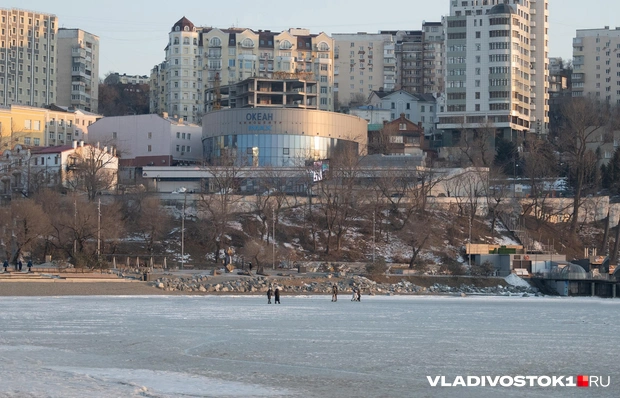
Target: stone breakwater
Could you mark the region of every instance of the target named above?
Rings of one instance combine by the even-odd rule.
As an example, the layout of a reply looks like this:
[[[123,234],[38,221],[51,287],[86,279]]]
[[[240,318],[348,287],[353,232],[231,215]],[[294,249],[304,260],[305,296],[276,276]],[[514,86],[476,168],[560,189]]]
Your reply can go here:
[[[251,294],[266,293],[270,286],[274,288],[278,287],[282,292],[295,295],[312,294],[331,294],[333,285],[337,284],[339,293],[343,294],[352,293],[353,288],[360,289],[364,295],[396,295],[419,294],[476,295],[522,296],[527,297],[533,295],[538,296],[542,295],[537,288],[521,286],[512,286],[476,287],[472,285],[462,285],[458,287],[451,287],[437,283],[427,288],[405,281],[392,284],[378,283],[364,277],[356,276],[330,281],[305,281],[301,278],[276,278],[260,276],[240,278],[224,281],[216,281],[212,276],[195,276],[188,278],[164,277],[155,280],[152,285],[165,291],[195,292],[200,293],[240,293]]]

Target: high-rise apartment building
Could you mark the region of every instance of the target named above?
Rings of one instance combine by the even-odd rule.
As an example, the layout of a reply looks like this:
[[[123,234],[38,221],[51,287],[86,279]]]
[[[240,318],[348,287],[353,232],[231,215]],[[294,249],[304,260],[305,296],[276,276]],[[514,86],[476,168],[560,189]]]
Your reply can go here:
[[[459,131],[483,127],[495,129],[500,136],[511,139],[528,132],[544,135],[548,132],[548,0],[501,0],[461,1],[451,0],[450,16],[445,18],[446,32],[445,105],[440,106],[439,128],[448,131]]]
[[[591,96],[615,104],[620,104],[620,26],[612,30],[607,26],[602,29],[589,29],[577,30],[576,36],[573,40],[573,58],[572,97]]]
[[[177,115],[192,123],[199,123],[205,110],[205,90],[220,85],[228,85],[253,77],[272,78],[277,72],[296,73],[318,82],[318,107],[322,110],[333,110],[334,56],[334,40],[324,33],[312,34],[306,29],[290,29],[284,32],[258,31],[237,28],[225,29],[206,27],[197,27],[184,16],[173,27],[169,35],[165,62],[155,67],[151,74],[151,112],[167,112],[171,115]]]
[[[335,46],[335,58],[334,87],[340,107],[346,107],[350,104],[361,104],[365,102],[371,93],[382,88],[386,90],[393,90],[396,82],[396,60],[394,52],[394,37],[390,33],[380,34],[356,33],[358,34],[334,34]]]
[[[56,74],[57,66],[57,41],[58,21],[55,15],[41,13],[12,8],[14,9],[0,9],[0,105],[18,104],[39,107],[54,103],[58,81]]]
[[[56,103],[61,106],[65,106],[92,112],[98,112],[99,56],[99,37],[79,29],[68,29],[60,28],[57,35],[57,56],[58,60],[57,93]]]
[[[409,31],[405,30],[381,31],[377,34],[370,34],[363,32],[355,34],[333,34],[336,44],[336,58],[337,68],[335,77],[339,103],[345,106],[358,103],[361,97],[367,99],[372,92],[380,90],[387,92],[403,90],[413,94],[433,94],[437,95],[443,91],[444,28],[442,22],[424,22],[421,30]]]

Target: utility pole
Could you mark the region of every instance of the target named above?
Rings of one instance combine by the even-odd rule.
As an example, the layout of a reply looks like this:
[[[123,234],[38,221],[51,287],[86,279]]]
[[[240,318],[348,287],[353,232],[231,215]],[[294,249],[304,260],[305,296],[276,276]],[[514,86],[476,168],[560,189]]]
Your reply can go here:
[[[101,241],[100,237],[101,227],[101,199],[99,199],[98,202],[98,219],[97,238],[97,258],[99,262],[101,250],[100,252],[101,246],[100,248]]]
[[[375,262],[375,254],[376,248],[375,229],[376,222],[375,217],[375,212],[373,209],[373,228],[372,232],[373,242],[373,246],[372,259],[373,265]]]
[[[272,210],[272,269],[276,270],[275,269],[275,206]]]
[[[181,268],[183,271],[184,267],[184,227],[185,221],[184,223],[185,218],[186,208],[186,204],[187,192],[184,187],[184,195],[183,210],[182,214],[181,243]]]
[[[77,240],[75,235],[77,232],[77,201],[75,197],[74,198],[74,234],[73,251],[74,257],[77,251]]]

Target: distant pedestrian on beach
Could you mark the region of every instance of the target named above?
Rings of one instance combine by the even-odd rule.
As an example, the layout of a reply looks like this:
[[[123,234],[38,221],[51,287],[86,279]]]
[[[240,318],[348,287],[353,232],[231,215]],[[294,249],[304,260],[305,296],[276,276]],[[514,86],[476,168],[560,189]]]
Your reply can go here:
[[[3,262],[4,272],[8,272],[9,263],[8,260],[5,259],[4,264]]]
[[[357,301],[357,291],[355,287],[352,290],[352,297],[351,301]]]
[[[22,269],[22,260],[20,260],[22,259],[18,260],[18,269],[21,273]]]
[[[361,300],[361,288],[358,288],[357,291],[357,301],[360,302]]]
[[[30,273],[33,265],[32,260],[30,259],[27,264],[28,270],[29,274]]]
[[[271,298],[273,294],[273,291],[271,287],[270,286],[267,292],[268,304],[271,304]]]
[[[274,295],[275,299],[274,304],[280,304],[280,291],[278,287],[276,287],[274,293]]]
[[[332,302],[336,302],[337,300],[338,288],[336,284],[334,284],[332,288]]]
[[[248,264],[250,274],[252,270],[252,263],[250,262]]]

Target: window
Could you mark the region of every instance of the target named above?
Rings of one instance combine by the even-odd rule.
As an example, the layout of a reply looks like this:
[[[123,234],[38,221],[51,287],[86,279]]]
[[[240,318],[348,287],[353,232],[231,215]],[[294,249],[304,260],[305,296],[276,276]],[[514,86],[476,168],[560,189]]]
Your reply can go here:
[[[148,132],[148,139],[152,139],[152,132]]]
[[[180,152],[180,145],[176,145],[176,152]]]
[[[152,146],[150,145],[147,146],[147,151],[150,152],[152,152]]]
[[[176,134],[176,138],[179,139],[180,139],[180,132],[177,132]]]
[[[289,148],[283,148],[283,155],[289,155],[290,151],[289,153]]]

